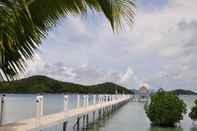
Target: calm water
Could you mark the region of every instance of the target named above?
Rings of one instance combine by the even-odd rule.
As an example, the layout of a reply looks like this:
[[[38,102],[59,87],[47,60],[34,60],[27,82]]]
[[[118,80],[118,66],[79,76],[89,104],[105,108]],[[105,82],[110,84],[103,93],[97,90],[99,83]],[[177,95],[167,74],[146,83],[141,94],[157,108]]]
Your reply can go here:
[[[102,120],[98,121],[94,125],[90,125],[90,128],[85,130],[86,131],[197,131],[197,128],[193,128],[192,121],[185,115],[184,121],[181,121],[181,124],[179,128],[152,128],[150,127],[150,123],[144,112],[144,103],[132,102],[130,102],[117,111],[113,114],[106,117]],[[21,120],[26,118],[30,118],[35,116],[35,99],[36,95],[13,95],[9,94],[11,95],[7,95],[6,102],[6,116],[5,123],[10,122],[16,121],[17,120]],[[49,114],[57,112],[63,111],[63,95],[44,95],[44,114]],[[193,104],[193,100],[197,98],[196,96],[181,96],[181,100],[182,98],[187,104],[189,109]],[[69,108],[75,108],[76,104],[76,95],[69,95]],[[53,127],[49,129],[45,129],[44,131],[62,131],[62,125],[60,124],[58,125]],[[72,131],[72,126],[75,120],[74,117],[73,119],[69,120],[68,129],[70,131]],[[91,120],[91,113],[90,115],[90,122]]]

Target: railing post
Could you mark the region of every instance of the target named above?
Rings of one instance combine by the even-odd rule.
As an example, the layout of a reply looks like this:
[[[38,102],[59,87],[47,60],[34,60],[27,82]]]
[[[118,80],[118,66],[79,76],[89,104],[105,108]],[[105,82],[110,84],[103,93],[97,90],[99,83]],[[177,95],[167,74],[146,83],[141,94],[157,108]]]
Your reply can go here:
[[[86,103],[86,97],[87,96],[83,95],[83,107],[85,107]]]
[[[5,118],[5,101],[6,97],[4,93],[1,97],[1,108],[0,112],[1,110],[0,115],[0,125],[2,125]]]
[[[99,106],[102,107],[102,99],[103,99],[101,94],[100,96],[99,94]]]
[[[80,106],[80,95],[77,95],[77,108],[81,107]]]
[[[110,102],[110,95],[107,95],[107,102]]]
[[[101,104],[101,95],[99,95],[98,98],[98,103]]]
[[[100,96],[101,102],[101,106],[103,102],[103,95]]]
[[[101,97],[101,104],[103,104],[103,99],[104,99],[102,94]]]
[[[37,96],[36,99],[36,117],[37,119],[41,119],[42,116],[43,118],[43,96]]]
[[[93,98],[93,105],[97,104],[96,103],[96,95],[94,95]]]
[[[65,112],[68,111],[68,96],[66,95],[64,95],[64,110]]]
[[[108,95],[105,95],[105,101],[107,104],[108,100]]]
[[[83,106],[86,107],[87,105],[87,95],[84,95],[83,98]]]
[[[106,101],[110,102],[111,100],[110,96],[109,94],[107,99],[109,99]]]
[[[87,94],[86,99],[86,105],[88,108],[89,102],[89,96]]]

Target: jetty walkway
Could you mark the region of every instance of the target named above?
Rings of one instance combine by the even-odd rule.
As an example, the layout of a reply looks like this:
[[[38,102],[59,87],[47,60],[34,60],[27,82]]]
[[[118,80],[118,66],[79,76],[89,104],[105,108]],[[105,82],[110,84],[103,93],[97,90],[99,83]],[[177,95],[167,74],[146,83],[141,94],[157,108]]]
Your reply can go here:
[[[94,95],[93,98],[93,103],[89,105],[89,96],[87,95],[80,96],[79,94],[77,97],[77,107],[73,109],[69,110],[68,107],[68,96],[64,94],[64,111],[61,112],[48,115],[43,115],[43,101],[44,97],[42,96],[38,96],[34,99],[36,99],[36,113],[34,118],[18,121],[17,121],[13,123],[3,124],[2,121],[4,118],[5,111],[4,106],[4,102],[5,96],[1,96],[0,124],[0,131],[39,131],[62,123],[63,127],[63,131],[67,131],[67,123],[70,118],[77,118],[76,122],[73,126],[73,130],[75,128],[77,131],[80,127],[80,121],[84,121],[82,122],[87,124],[84,125],[89,125],[89,114],[92,113],[93,121],[95,120],[96,112],[99,118],[101,118],[110,112],[112,112],[128,102],[131,98],[131,95]],[[83,104],[81,106],[80,101],[83,100]]]

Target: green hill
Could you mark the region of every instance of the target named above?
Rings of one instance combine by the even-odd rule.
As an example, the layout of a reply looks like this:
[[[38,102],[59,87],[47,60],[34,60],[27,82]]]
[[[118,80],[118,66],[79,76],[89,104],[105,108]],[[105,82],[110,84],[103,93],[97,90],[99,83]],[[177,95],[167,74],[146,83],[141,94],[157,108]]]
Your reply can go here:
[[[105,83],[94,85],[88,86],[77,84],[66,82],[55,80],[51,78],[44,76],[33,76],[31,77],[25,78],[23,79],[10,82],[1,82],[0,85],[0,93],[88,93],[102,93],[111,94],[115,93],[116,89],[119,92],[129,93],[133,93],[131,91],[126,88],[116,84],[107,82]]]
[[[177,89],[172,91],[170,91],[176,94],[177,95],[197,95],[197,93],[190,90]]]

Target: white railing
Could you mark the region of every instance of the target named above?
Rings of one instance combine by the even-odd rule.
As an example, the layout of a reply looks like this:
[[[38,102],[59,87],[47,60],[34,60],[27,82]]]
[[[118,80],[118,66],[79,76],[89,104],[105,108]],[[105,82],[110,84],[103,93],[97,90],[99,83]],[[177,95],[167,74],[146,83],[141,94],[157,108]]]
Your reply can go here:
[[[100,104],[99,105],[102,107],[104,104],[109,103],[115,101],[121,100],[122,99],[126,99],[124,100],[131,98],[131,95],[93,95],[93,101],[91,105],[90,104],[90,102],[89,95],[77,95],[77,104],[76,108],[88,108],[88,106],[94,105]],[[44,97],[42,96],[37,96],[37,103],[36,118],[39,119],[42,117],[43,117],[43,103]],[[68,105],[68,100],[69,102],[68,95],[64,95],[64,112],[68,111],[69,110]],[[81,106],[81,97],[83,97],[83,103]],[[97,99],[98,97],[98,101]]]
[[[127,99],[131,98],[131,95],[123,95],[117,94],[119,95],[93,95],[92,98],[92,104],[90,104],[90,102],[89,95],[77,95],[77,100],[76,109],[83,108],[88,108],[89,106],[98,105],[101,109],[107,103],[111,103],[115,101],[127,100]],[[41,120],[44,115],[44,96],[39,95],[39,96],[36,97],[36,117],[34,117],[38,120]],[[3,96],[1,96],[0,120],[0,124],[2,124],[4,119],[5,119],[5,100],[6,98],[4,94]],[[69,99],[68,95],[64,95],[64,112],[70,111],[69,110],[68,106],[69,100]],[[81,101],[82,100],[84,101]]]

